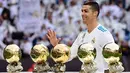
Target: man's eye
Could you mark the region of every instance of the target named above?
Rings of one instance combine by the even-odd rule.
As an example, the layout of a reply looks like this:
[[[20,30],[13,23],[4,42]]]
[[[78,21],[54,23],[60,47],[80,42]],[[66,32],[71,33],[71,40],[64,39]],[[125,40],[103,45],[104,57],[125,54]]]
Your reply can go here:
[[[87,11],[85,10],[85,12],[89,12]]]
[[[83,12],[83,10],[80,11]]]

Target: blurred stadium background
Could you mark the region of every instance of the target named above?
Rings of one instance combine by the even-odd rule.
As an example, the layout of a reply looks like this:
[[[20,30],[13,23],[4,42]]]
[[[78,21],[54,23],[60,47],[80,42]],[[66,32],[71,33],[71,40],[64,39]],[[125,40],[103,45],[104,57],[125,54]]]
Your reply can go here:
[[[85,26],[82,22],[81,15],[81,10],[82,4],[85,0],[4,0],[0,0],[0,72],[4,72],[6,71],[6,67],[8,63],[3,59],[3,49],[4,49],[6,45],[11,44],[13,43],[18,45],[21,48],[22,52],[22,57],[21,61],[24,68],[24,71],[32,71],[33,66],[33,62],[30,58],[29,54],[32,47],[36,44],[41,43],[48,47],[50,51],[51,50],[51,46],[46,36],[47,30],[50,29],[54,30],[57,34],[57,37],[59,37],[63,40],[59,41],[69,46],[71,46],[73,42],[77,36],[79,32],[85,30]],[[121,60],[123,63],[124,68],[125,66],[125,71],[130,71],[130,0],[95,0],[96,1],[100,4],[100,14],[98,18],[99,23],[105,26],[112,34],[117,44],[119,44],[122,51],[123,56],[122,56]],[[70,62],[67,63],[67,71],[78,71],[80,70],[81,62],[77,59],[75,59]],[[51,67],[54,63],[50,58],[48,61],[50,63]],[[85,1],[95,1],[93,0],[87,0]]]

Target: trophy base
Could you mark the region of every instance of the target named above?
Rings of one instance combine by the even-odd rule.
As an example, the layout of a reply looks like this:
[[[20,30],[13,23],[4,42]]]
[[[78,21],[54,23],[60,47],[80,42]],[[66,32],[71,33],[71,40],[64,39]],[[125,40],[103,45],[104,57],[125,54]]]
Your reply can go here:
[[[109,72],[112,73],[122,73],[124,71],[124,67],[123,67],[121,62],[118,62],[112,65],[109,65]]]
[[[15,63],[8,64],[7,68],[7,72],[10,73],[20,73],[23,69],[23,67],[22,67],[20,62],[13,62]]]
[[[55,73],[65,73],[66,66],[63,64],[58,63],[53,66],[55,67],[52,67],[52,71]]]
[[[38,63],[35,64],[33,73],[48,73],[46,72],[50,71],[50,67],[47,62],[46,63],[36,64]]]
[[[90,62],[92,63],[87,63],[86,65],[86,63],[82,65],[82,67],[79,73],[96,73],[97,69],[95,62]]]
[[[80,70],[80,72],[78,73],[85,73],[85,71],[84,70]]]

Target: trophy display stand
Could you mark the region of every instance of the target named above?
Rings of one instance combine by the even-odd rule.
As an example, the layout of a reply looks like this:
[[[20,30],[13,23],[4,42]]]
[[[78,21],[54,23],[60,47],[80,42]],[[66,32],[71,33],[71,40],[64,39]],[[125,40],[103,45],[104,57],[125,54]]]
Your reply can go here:
[[[51,53],[49,53],[48,48],[42,44],[39,44],[32,47],[30,55],[31,59],[35,62],[35,64],[34,68],[33,73],[49,73],[50,70],[53,73],[65,73],[66,69],[66,67],[65,63],[69,60],[70,56],[70,49],[64,44],[59,44],[54,47],[51,51]],[[80,72],[78,73],[96,73],[97,69],[96,64],[94,61],[95,57],[96,57],[96,53],[95,49],[91,43],[84,43],[83,45],[82,43],[78,49],[78,57],[81,62],[82,62],[82,66]],[[119,46],[114,43],[112,43],[105,45],[105,47],[103,49],[103,55],[106,62],[108,63],[109,73],[122,73],[124,69],[121,62],[120,61],[121,52],[120,54],[119,50]],[[5,60],[9,63],[6,68],[8,73],[20,73],[23,69],[21,62],[18,61],[21,59],[21,51],[20,49],[17,45],[13,44],[12,44],[5,47],[3,54]],[[48,64],[47,60],[49,56],[53,59],[56,64],[54,64],[54,66],[50,68],[49,64]]]

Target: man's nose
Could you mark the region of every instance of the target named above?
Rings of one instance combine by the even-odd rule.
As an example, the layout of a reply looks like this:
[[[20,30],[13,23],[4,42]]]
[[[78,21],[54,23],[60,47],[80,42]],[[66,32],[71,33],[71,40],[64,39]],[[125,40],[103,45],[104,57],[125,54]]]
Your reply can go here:
[[[82,12],[82,16],[86,15],[85,14],[85,12]]]

